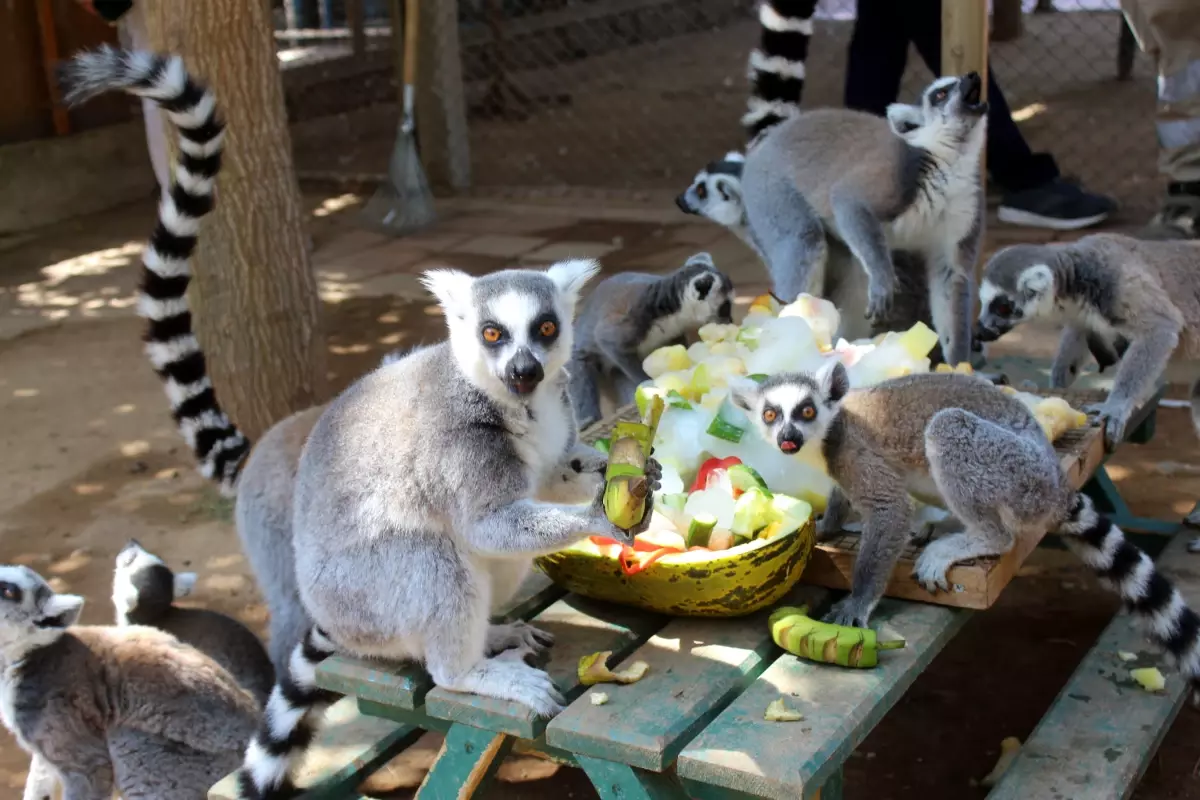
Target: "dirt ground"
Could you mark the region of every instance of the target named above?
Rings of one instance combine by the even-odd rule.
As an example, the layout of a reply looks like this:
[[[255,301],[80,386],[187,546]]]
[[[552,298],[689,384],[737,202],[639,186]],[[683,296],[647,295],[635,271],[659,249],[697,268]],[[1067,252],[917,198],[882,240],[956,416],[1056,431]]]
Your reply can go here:
[[[142,356],[138,340],[141,327],[130,306],[137,254],[152,211],[148,203],[55,227],[0,253],[0,448],[0,562],[29,564],[64,589],[87,596],[84,621],[109,623],[111,560],[127,539],[134,536],[174,567],[198,570],[201,577],[192,602],[235,615],[262,633],[266,616],[229,519],[229,508],[196,473],[188,453],[169,421],[161,388]],[[953,800],[985,796],[972,782],[990,771],[1004,736],[1027,736],[1117,606],[1061,550],[1041,549],[994,608],[973,618],[847,763],[847,798]],[[441,336],[441,321],[414,290],[413,271],[435,261],[480,271],[512,261],[555,257],[543,238],[610,242],[617,268],[706,247],[719,259],[736,260],[738,246],[703,227],[669,220],[643,223],[514,215],[499,208],[448,215],[433,232],[393,245],[354,229],[331,197],[309,198],[335,389],[374,365],[388,349]],[[1135,513],[1178,519],[1200,494],[1200,452],[1184,410],[1163,409],[1154,443],[1125,449],[1113,462],[1112,473]],[[1200,755],[1200,717],[1185,710],[1170,732],[1135,796],[1140,800],[1200,799],[1200,781],[1193,775]],[[594,798],[585,777],[571,769],[554,770],[526,762],[507,768],[493,796],[511,798]],[[0,796],[17,796],[28,760],[6,734],[0,734]],[[411,758],[410,785],[433,754],[434,741]],[[1195,468],[1164,480],[1181,463]]]

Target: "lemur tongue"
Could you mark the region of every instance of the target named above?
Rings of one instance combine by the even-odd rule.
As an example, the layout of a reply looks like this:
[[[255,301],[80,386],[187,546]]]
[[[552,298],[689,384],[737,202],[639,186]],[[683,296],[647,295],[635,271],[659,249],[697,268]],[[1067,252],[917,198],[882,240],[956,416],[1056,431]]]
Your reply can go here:
[[[785,440],[779,443],[780,449],[784,452],[793,452],[799,449],[797,444],[789,440]]]

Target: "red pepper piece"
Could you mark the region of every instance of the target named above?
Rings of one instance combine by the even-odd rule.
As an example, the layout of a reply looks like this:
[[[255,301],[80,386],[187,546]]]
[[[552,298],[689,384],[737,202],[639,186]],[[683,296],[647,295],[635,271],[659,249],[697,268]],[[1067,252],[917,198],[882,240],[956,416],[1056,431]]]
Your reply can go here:
[[[697,478],[689,490],[689,493],[703,490],[707,487],[709,475],[715,471],[723,469],[727,470],[731,467],[742,463],[738,457],[731,456],[723,459],[714,457],[707,460],[701,465],[697,474]]]

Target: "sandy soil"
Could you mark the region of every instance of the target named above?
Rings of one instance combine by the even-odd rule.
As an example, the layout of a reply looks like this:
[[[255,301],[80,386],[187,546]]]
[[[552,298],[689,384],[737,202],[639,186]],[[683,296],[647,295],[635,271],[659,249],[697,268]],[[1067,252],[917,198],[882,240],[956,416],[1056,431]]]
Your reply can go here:
[[[159,384],[143,360],[138,343],[140,326],[128,307],[138,240],[145,232],[145,209],[138,207],[59,227],[3,254],[5,270],[0,279],[0,486],[0,562],[28,563],[65,589],[86,595],[85,622],[109,622],[111,559],[130,536],[177,566],[202,573],[193,602],[234,615],[262,632],[265,614],[229,520],[229,509],[194,471],[188,454],[171,425]],[[1063,552],[1042,549],[991,611],[975,616],[849,761],[847,798],[952,800],[985,796],[972,782],[990,771],[1002,737],[1025,738],[1116,608]],[[355,378],[395,344],[438,336],[441,322],[422,302],[386,295],[347,298],[325,304],[332,374],[339,386]],[[1163,462],[1200,464],[1200,453],[1183,410],[1163,410],[1157,440],[1145,447],[1129,447],[1114,462],[1113,474],[1135,512],[1166,517],[1183,515],[1200,494],[1200,478],[1192,474],[1163,479]],[[1141,800],[1200,797],[1193,767],[1200,755],[1200,718],[1186,711],[1172,729],[1135,796]],[[595,797],[583,775],[562,769],[550,778],[498,785],[494,797]],[[14,796],[23,782],[28,758],[0,733],[0,796]],[[318,247],[335,247],[339,223],[329,217],[313,220]],[[508,779],[537,778],[551,770],[527,765],[505,769]],[[435,740],[410,765],[410,783],[434,753]]]

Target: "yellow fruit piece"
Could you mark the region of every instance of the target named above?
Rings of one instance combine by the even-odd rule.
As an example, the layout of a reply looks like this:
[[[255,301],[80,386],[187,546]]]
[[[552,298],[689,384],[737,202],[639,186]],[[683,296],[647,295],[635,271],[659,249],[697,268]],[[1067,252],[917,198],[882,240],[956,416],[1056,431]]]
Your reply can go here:
[[[934,367],[934,372],[943,374],[955,372],[948,364],[943,363],[939,363]]]
[[[1020,750],[1022,742],[1016,737],[1006,737],[1000,744],[1000,755],[992,771],[980,781],[980,785],[989,788],[995,785],[1009,768]]]
[[[660,375],[654,379],[654,385],[666,392],[675,391],[686,396],[686,390],[690,383],[690,374],[686,371],[671,371]]]
[[[901,365],[899,366],[891,367],[885,371],[885,375],[888,379],[906,376],[913,374],[913,369],[911,365]]]
[[[1119,651],[1117,654],[1120,659],[1127,662],[1136,660],[1137,656],[1133,653],[1125,651]]]
[[[739,351],[735,342],[725,340],[714,343],[709,348],[709,352],[710,356],[721,356],[736,357]]]
[[[599,706],[607,703],[609,699],[608,694],[603,692],[594,692],[589,695],[592,706]]]
[[[646,662],[638,661],[623,670],[616,672],[609,669],[606,664],[607,660],[612,655],[612,651],[604,651],[583,656],[579,662],[577,672],[581,684],[587,686],[603,683],[614,683],[629,684],[641,680],[649,670],[649,666]]]
[[[906,332],[899,334],[896,341],[904,348],[911,358],[918,359],[926,357],[938,343],[937,333],[922,322],[918,321]]]
[[[973,375],[975,372],[973,366],[968,362],[961,362],[955,366],[953,371],[960,374],[969,375]]]
[[[765,293],[754,298],[751,302],[751,307],[758,306],[765,308],[767,313],[774,315],[783,307],[770,293]]]
[[[700,339],[707,344],[711,345],[723,341],[735,341],[739,328],[736,324],[708,323],[699,328],[697,332]]]
[[[654,379],[668,372],[685,370],[691,367],[692,363],[686,348],[681,345],[669,345],[654,350],[644,359],[642,366],[648,377]]]
[[[1165,688],[1165,681],[1164,677],[1158,669],[1153,667],[1135,669],[1130,672],[1131,677],[1141,685],[1146,690],[1152,692],[1160,691]]]
[[[764,718],[767,721],[780,722],[799,721],[804,719],[803,715],[799,712],[787,708],[783,698],[778,698],[770,703],[765,711]]]

